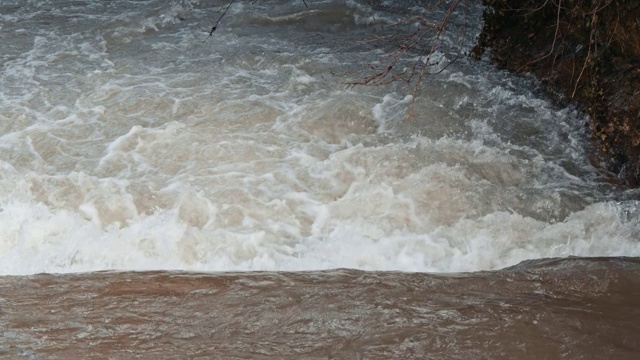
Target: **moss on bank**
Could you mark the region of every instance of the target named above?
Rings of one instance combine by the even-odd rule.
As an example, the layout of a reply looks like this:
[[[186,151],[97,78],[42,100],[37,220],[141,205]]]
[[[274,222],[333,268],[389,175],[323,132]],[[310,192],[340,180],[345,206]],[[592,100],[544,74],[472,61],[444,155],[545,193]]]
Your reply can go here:
[[[590,115],[590,126],[594,139],[598,145],[602,167],[615,172],[620,180],[631,186],[640,186],[640,0],[559,0],[552,1],[536,0],[515,1],[501,0],[483,0],[486,7],[483,15],[485,24],[472,55],[478,59],[487,47],[491,50],[490,57],[498,66],[520,73],[529,72],[544,80],[548,85],[549,90],[561,99],[573,102]]]

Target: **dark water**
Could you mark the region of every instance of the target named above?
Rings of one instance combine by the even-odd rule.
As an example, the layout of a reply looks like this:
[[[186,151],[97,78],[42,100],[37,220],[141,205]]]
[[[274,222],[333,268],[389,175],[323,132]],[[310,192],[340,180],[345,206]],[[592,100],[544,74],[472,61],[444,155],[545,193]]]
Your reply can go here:
[[[571,258],[530,261],[501,271],[451,274],[368,272],[344,269],[312,272],[268,272],[209,274],[174,272],[101,272],[84,274],[13,276],[0,278],[0,327],[2,331],[0,355],[4,358],[61,359],[88,358],[128,359],[132,358],[215,359],[637,359],[640,353],[640,260],[636,258]]]

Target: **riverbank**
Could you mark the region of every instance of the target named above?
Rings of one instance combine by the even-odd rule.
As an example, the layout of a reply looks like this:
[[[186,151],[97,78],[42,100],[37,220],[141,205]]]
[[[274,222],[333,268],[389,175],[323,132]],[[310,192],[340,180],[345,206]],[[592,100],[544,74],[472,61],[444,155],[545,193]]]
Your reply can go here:
[[[640,70],[640,7],[640,3],[619,1],[598,1],[586,3],[581,1],[546,2],[542,5],[537,1],[526,1],[520,4],[520,8],[513,8],[507,0],[484,0],[486,9],[483,15],[485,23],[477,45],[472,55],[478,59],[487,48],[491,49],[490,58],[499,67],[519,73],[531,73],[542,80],[559,101],[575,104],[589,115],[591,133],[598,150],[593,162],[605,171],[613,172],[621,182],[633,187],[640,186]]]

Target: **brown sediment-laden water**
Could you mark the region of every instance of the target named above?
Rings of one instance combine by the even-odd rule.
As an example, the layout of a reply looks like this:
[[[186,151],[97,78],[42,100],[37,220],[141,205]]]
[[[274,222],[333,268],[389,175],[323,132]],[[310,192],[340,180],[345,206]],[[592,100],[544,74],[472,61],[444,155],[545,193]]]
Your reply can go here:
[[[497,70],[487,61],[472,62],[461,56],[473,43],[458,44],[460,29],[479,32],[482,8],[477,1],[450,15],[450,31],[441,36],[442,46],[428,59],[416,48],[397,67],[420,62],[434,68],[417,92],[412,119],[408,119],[414,89],[400,83],[371,87],[345,87],[346,76],[383,60],[386,49],[366,40],[395,34],[397,20],[425,11],[420,2],[328,1],[233,2],[210,39],[207,32],[228,4],[211,1],[5,1],[0,2],[0,351],[0,358],[378,358],[487,358],[633,358],[638,355],[638,258],[640,254],[640,190],[621,187],[592,167],[584,114],[551,103],[534,80]],[[446,13],[446,8],[424,12],[434,20]]]
[[[85,274],[14,276],[0,278],[0,326],[3,332],[1,356],[9,358],[58,359],[85,358],[256,359],[636,359],[640,351],[640,260],[628,258],[571,258],[529,261],[500,271],[448,274],[385,272],[366,272],[346,269],[306,272],[201,273],[171,272],[97,272]]]

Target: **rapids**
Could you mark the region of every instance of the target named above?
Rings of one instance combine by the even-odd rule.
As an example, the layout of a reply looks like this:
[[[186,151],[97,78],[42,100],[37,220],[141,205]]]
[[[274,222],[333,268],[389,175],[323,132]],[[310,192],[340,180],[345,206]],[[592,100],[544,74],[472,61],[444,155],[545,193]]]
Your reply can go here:
[[[591,166],[583,114],[551,104],[534,80],[514,77],[483,62],[473,63],[463,58],[425,81],[417,99],[414,120],[407,119],[411,90],[399,84],[382,87],[344,87],[345,78],[331,74],[347,73],[380,59],[381,51],[361,40],[391,28],[385,25],[411,10],[359,1],[316,1],[307,9],[301,1],[233,4],[210,39],[205,31],[224,8],[208,1],[3,1],[0,7],[1,72],[0,77],[0,274],[110,270],[191,270],[195,271],[360,269],[443,272],[499,269],[527,259],[573,256],[639,256],[638,191],[621,188]],[[469,28],[478,30],[481,7],[472,5]]]
[[[102,358],[383,359],[637,358],[639,351],[640,190],[623,188],[591,163],[585,116],[572,108],[552,103],[536,80],[499,71],[486,61],[472,62],[464,57],[481,25],[481,5],[470,0],[467,19],[456,13],[434,59],[440,72],[426,77],[415,99],[414,117],[409,118],[413,90],[400,83],[373,87],[344,86],[369,65],[381,61],[384,50],[365,40],[395,33],[394,22],[420,10],[418,1],[324,0],[245,1],[234,2],[209,39],[207,34],[228,3],[193,0],[3,0],[0,4],[0,294],[0,357],[40,359]],[[456,30],[468,29],[469,39],[460,49]]]

